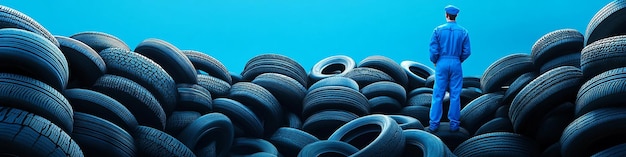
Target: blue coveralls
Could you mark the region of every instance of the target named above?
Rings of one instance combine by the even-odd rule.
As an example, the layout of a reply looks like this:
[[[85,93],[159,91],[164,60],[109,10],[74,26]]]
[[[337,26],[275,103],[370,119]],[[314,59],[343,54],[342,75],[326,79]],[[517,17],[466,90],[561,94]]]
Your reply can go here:
[[[460,116],[460,96],[462,88],[463,80],[462,68],[461,63],[470,56],[470,42],[468,33],[466,29],[460,26],[455,22],[446,22],[448,23],[438,26],[434,31],[430,45],[430,59],[435,65],[435,81],[432,102],[430,112],[430,128],[434,129],[438,128],[442,113],[442,103],[446,90],[449,90],[450,96],[450,105],[448,113],[448,118],[450,122],[451,129],[457,129],[460,124],[459,118]]]

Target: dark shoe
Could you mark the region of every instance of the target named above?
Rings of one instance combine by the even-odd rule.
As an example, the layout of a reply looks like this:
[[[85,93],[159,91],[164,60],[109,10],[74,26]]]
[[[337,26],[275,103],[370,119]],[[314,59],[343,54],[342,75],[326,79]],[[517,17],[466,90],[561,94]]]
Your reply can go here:
[[[432,124],[428,127],[427,131],[432,133],[437,132],[437,131],[439,127],[439,125],[437,124]]]
[[[451,132],[455,132],[459,130],[459,124],[457,123],[451,122],[450,125],[450,130]]]

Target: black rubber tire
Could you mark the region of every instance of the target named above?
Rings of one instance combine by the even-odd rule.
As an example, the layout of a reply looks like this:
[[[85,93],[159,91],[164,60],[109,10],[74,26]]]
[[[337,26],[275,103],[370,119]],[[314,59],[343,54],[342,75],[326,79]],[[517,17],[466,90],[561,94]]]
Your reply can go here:
[[[135,117],[126,107],[116,100],[102,93],[86,89],[69,89],[64,91],[64,95],[68,100],[72,106],[74,112],[80,112],[85,113],[99,117],[111,122],[127,131],[133,131],[139,125]]]
[[[473,137],[464,142],[458,147],[454,150],[454,154],[465,157],[496,156],[511,156],[516,157],[539,156],[541,152],[534,144],[532,140],[524,136],[518,134],[505,132],[495,132],[480,135]]]
[[[513,127],[511,122],[510,119],[501,117],[499,117],[491,120],[481,126],[480,127],[474,134],[474,136],[476,136],[488,133],[495,132],[509,132],[513,133]]]
[[[220,78],[213,77],[208,75],[198,74],[197,76],[198,80],[198,84],[208,90],[211,95],[213,99],[218,98],[224,98],[228,96],[231,86],[228,82],[218,79]]]
[[[363,155],[370,156],[399,156],[402,152],[405,145],[405,138],[402,134],[402,130],[394,120],[388,116],[382,115],[368,115],[349,122],[338,129],[328,138],[328,140],[343,141],[348,143],[360,149],[359,151],[353,154],[353,156],[359,156]]]
[[[532,47],[531,52],[531,56],[532,60],[537,67],[541,67],[549,61],[561,56],[567,55],[567,54],[579,52],[583,49],[584,45],[584,37],[578,30],[572,29],[559,29],[546,34],[536,41]]]
[[[408,84],[408,77],[403,67],[390,58],[383,56],[376,55],[374,56],[369,56],[362,60],[358,63],[358,67],[367,67],[377,69],[382,71],[392,77],[394,81],[395,82],[399,84],[403,87],[406,87]]]
[[[404,130],[413,129],[424,130],[424,126],[422,125],[420,121],[412,117],[403,115],[387,115],[389,116],[397,122],[400,127]]]
[[[230,76],[232,80],[232,81],[231,85],[239,82],[242,82],[243,78],[242,78],[241,74],[232,72],[229,71]]]
[[[110,48],[119,48],[127,51],[131,51],[129,47],[125,42],[118,38],[112,35],[102,32],[90,31],[86,31],[88,32],[82,32],[75,34],[69,37],[75,39],[84,43],[90,47],[98,53],[99,53],[103,50]]]
[[[0,133],[0,154],[8,156],[61,156],[82,157],[83,153],[81,149],[71,137],[63,130],[46,119],[35,114],[22,110],[4,106],[0,106],[0,127],[2,130]]]
[[[502,94],[489,93],[491,94],[486,94],[478,98],[471,102],[460,111],[460,126],[466,129],[469,133],[473,135],[480,126],[487,122],[495,117],[496,110],[503,105],[502,98]]]
[[[227,116],[231,120],[233,125],[235,129],[235,137],[263,137],[264,132],[263,128],[263,124],[262,122],[253,111],[239,102],[231,99],[225,98],[218,98],[213,100],[214,110],[216,112],[221,113]]]
[[[325,110],[342,110],[350,112],[355,114],[361,116],[369,114],[369,106],[368,99],[364,95],[359,92],[346,87],[338,86],[324,86],[316,89],[308,93],[305,97],[303,101],[303,110],[302,117],[308,117],[317,112]]]
[[[231,121],[228,117],[223,114],[219,113],[212,113],[201,116],[189,125],[178,135],[178,139],[185,145],[199,156],[198,152],[204,147],[210,144],[210,142],[215,141],[217,142],[216,145],[217,156],[227,156],[228,154],[234,139],[234,135],[233,126]]]
[[[622,35],[626,33],[623,28],[626,28],[626,22],[622,19],[626,19],[626,1],[616,0],[609,3],[596,13],[589,23],[586,30],[585,39],[585,44],[588,45],[598,40],[609,37],[617,35]]]
[[[359,118],[359,116],[353,113],[348,112],[344,111],[322,111],[312,115],[305,120],[301,129],[306,132],[311,134],[320,139],[327,139],[336,130],[340,127],[349,122],[355,119]]]
[[[463,88],[476,88],[480,89],[481,87],[481,82],[479,77],[469,76],[464,76],[463,79]]]
[[[419,120],[421,124],[427,126],[430,124],[429,121],[430,120],[429,115],[430,111],[430,107],[424,106],[407,106],[400,110],[399,114],[409,116],[415,118]]]
[[[133,137],[126,131],[118,126],[104,119],[88,114],[79,112],[75,112],[75,117],[74,129],[71,136],[81,148],[81,149],[86,156],[109,156],[130,157],[135,156],[136,150]]]
[[[133,135],[137,149],[137,156],[167,157],[176,156],[195,157],[194,153],[180,141],[164,132],[160,131],[160,130],[145,126],[140,126],[134,131]]]
[[[433,95],[430,93],[424,93],[412,97],[407,101],[406,106],[421,106],[430,107],[432,103],[432,99]]]
[[[312,135],[304,131],[292,128],[284,127],[280,127],[269,139],[270,142],[275,145],[279,152],[284,156],[296,156],[306,146],[312,143],[319,141],[319,139]]]
[[[285,112],[285,119],[284,119],[282,127],[288,127],[298,129],[302,129],[303,122],[300,118],[299,116],[292,112]]]
[[[564,129],[575,119],[574,115],[575,105],[570,102],[566,102],[559,105],[543,116],[543,118],[539,121],[537,132],[534,137],[533,137],[538,145],[541,149],[545,149],[552,144],[559,141]]]
[[[542,152],[541,157],[561,157],[561,146],[559,142],[557,142],[551,145]]]
[[[623,150],[626,150],[626,143],[624,143],[622,144],[616,145],[612,147],[606,149],[596,153],[590,157],[607,157],[622,156],[626,156],[626,151]]]
[[[136,52],[152,60],[161,66],[174,80],[178,84],[182,83],[195,84],[197,83],[197,74],[195,69],[193,65],[186,55],[173,45],[163,40],[153,38],[149,38],[141,42],[134,50]]]
[[[0,6],[0,28],[16,28],[26,30],[32,32],[41,36],[49,41],[56,46],[59,46],[59,42],[55,39],[51,33],[36,21],[27,15],[24,14],[17,10],[10,8],[6,6]]]
[[[46,83],[59,91],[64,90],[67,85],[69,78],[69,71],[68,62],[59,48],[41,36],[31,32],[19,29],[11,28],[0,29],[0,72],[9,73],[13,73],[31,77]],[[5,11],[6,7],[0,6],[0,14],[1,14]],[[0,23],[2,21],[0,16]]]
[[[139,125],[143,125],[148,126],[162,130],[165,128],[166,120],[166,115],[159,103],[149,91],[133,81],[123,77],[106,74],[96,81],[96,82],[92,88],[96,91],[107,95],[124,105],[135,117]]]
[[[609,70],[602,73],[592,78],[588,81],[583,84],[579,90],[577,95],[576,102],[576,108],[575,112],[577,117],[596,109],[607,107],[620,106],[624,106],[624,101],[623,99],[626,94],[626,88],[623,87],[626,83],[626,67]]]
[[[481,85],[483,93],[491,93],[499,91],[502,91],[501,87],[509,85],[514,79],[518,77],[522,74],[535,70],[532,60],[530,55],[526,54],[512,54],[499,59],[495,62],[490,65],[485,71],[481,79]]]
[[[167,119],[164,131],[170,135],[174,136],[177,135],[185,128],[190,124],[201,116],[201,114],[195,111],[174,111],[171,115],[167,117]]]
[[[454,150],[462,143],[472,137],[470,133],[465,129],[463,127],[459,127],[459,130],[455,131],[450,131],[450,123],[448,122],[440,122],[439,128],[434,132],[432,133],[435,135],[440,138],[449,149]],[[429,126],[424,129],[429,131],[430,127],[431,126]]]
[[[393,98],[399,102],[406,102],[407,100],[406,91],[401,85],[394,82],[384,81],[379,81],[381,82],[376,82],[362,88],[360,89],[361,93],[369,99],[371,99],[375,97],[384,96],[388,96]]]
[[[467,88],[462,88],[460,98],[461,108],[463,108],[469,104],[470,102],[483,95],[484,95],[479,88],[471,87]]]
[[[177,84],[178,94],[178,99],[176,107],[176,110],[183,111],[195,111],[201,114],[205,114],[209,113],[213,110],[212,99],[210,92],[203,87],[196,84]]]
[[[330,77],[337,76],[342,76],[356,67],[356,63],[351,57],[343,55],[334,55],[336,56],[331,56],[323,59],[319,61],[312,67],[311,71],[308,76],[309,78],[309,84],[313,84],[320,80]]]
[[[387,96],[377,96],[379,97],[375,97],[368,100],[369,107],[370,109],[370,113],[374,114],[387,114],[396,113],[400,110],[402,109],[403,105],[395,99],[391,97]]]
[[[33,113],[43,117],[49,120],[53,123],[61,128],[66,132],[71,133],[73,128],[73,110],[68,100],[59,92],[43,82],[36,80],[32,78],[15,74],[0,73],[0,102],[2,106],[13,107]]]
[[[413,89],[417,88],[424,87],[427,78],[432,75],[434,74],[434,70],[431,68],[421,63],[413,61],[402,61],[400,64],[401,68],[402,67],[406,74],[408,78],[408,85],[406,86],[407,90],[409,89]]]
[[[87,45],[77,40],[70,38],[62,36],[54,36],[58,41],[60,45],[59,47],[61,51],[64,55],[68,63],[69,71],[69,79],[68,83],[67,88],[87,88],[93,85],[94,82],[100,77],[105,74],[106,70],[106,66],[104,60],[98,55],[99,54]]]
[[[308,77],[306,72],[302,66],[298,63],[290,58],[289,57],[277,54],[262,54],[257,56],[256,56],[249,60],[244,67],[244,69],[241,73],[243,80],[253,80],[257,76],[264,73],[277,73],[285,75],[294,79],[304,86],[308,85],[307,81]]]
[[[537,78],[539,74],[535,72],[529,72],[521,75],[510,84],[509,88],[505,91],[503,99],[503,103],[508,104],[510,104],[517,94],[526,86],[533,80]]]
[[[171,113],[175,108],[176,102],[178,98],[176,84],[170,75],[157,64],[148,58],[143,56],[140,54],[118,48],[109,48],[100,52],[100,54],[107,66],[107,73],[124,77],[129,79],[139,84],[148,90],[159,102],[166,114]]]
[[[599,40],[586,46],[581,52],[580,65],[582,71],[586,80],[595,76],[603,72],[620,67],[624,67],[624,62],[626,62],[626,35],[621,35],[607,38]]]
[[[271,143],[263,139],[253,138],[249,138],[241,137],[233,140],[233,142],[232,146],[230,150],[230,156],[233,157],[242,157],[249,156],[256,153],[263,152],[271,154],[275,156],[278,155],[278,149]]]
[[[315,142],[305,146],[302,150],[302,151],[299,152],[298,157],[309,157],[332,156],[351,156],[359,151],[357,148],[345,142],[341,141],[340,141],[324,140],[326,141],[321,141]]]
[[[260,86],[269,91],[278,101],[282,107],[289,111],[296,113],[302,113],[302,101],[307,93],[307,89],[302,85],[292,78],[282,74],[274,73],[266,73],[259,75],[255,78],[251,82]]]
[[[342,86],[350,88],[356,90],[354,91],[359,91],[360,88],[359,87],[358,83],[352,79],[346,77],[335,76],[331,77],[325,78],[316,82],[308,88],[307,93],[311,91],[320,87],[329,86]]]
[[[510,104],[506,104],[505,102],[505,105],[500,106],[496,111],[495,116],[496,118],[500,117],[510,119],[509,115],[508,115],[510,107]]]
[[[409,129],[411,130],[404,130],[402,135],[406,138],[406,142],[405,146],[402,157],[418,156],[429,157],[442,157],[446,155],[446,149],[445,145],[442,140],[438,137],[432,134],[422,130]]]
[[[626,143],[626,136],[624,133],[626,130],[626,108],[600,108],[587,113],[577,118],[566,127],[560,139],[560,143],[562,144],[561,153],[564,156],[589,156],[595,153],[606,149],[621,143]]]
[[[433,89],[434,87],[435,77],[436,75],[434,74],[432,75],[427,78],[426,77],[425,87]]]
[[[425,93],[429,93],[432,94],[433,92],[433,88],[423,87],[419,87],[421,88],[417,88],[412,90],[407,94],[407,98],[411,98],[417,95]]]
[[[540,73],[544,73],[552,69],[562,66],[573,66],[579,68],[580,68],[580,64],[581,54],[580,52],[575,52],[577,53],[572,53],[557,57],[547,62],[540,67],[539,66],[539,71]]]
[[[575,100],[576,90],[581,86],[582,72],[578,68],[570,66],[564,66],[549,71],[541,75],[532,81],[520,91],[512,101],[509,112],[509,116],[516,132],[527,135],[532,135],[536,128],[536,121],[552,109],[563,102]]]
[[[362,67],[358,67],[360,68],[355,68],[345,74],[343,77],[351,78],[352,80],[356,81],[360,88],[364,87],[375,82],[384,81],[389,81],[394,82],[395,80],[390,76],[384,72],[383,71],[372,68]]]
[[[201,70],[205,72],[209,75],[220,79],[230,84],[233,84],[233,82],[229,72],[225,66],[218,60],[207,54],[202,52],[191,50],[182,50],[182,53],[186,55],[186,56],[191,62],[195,68],[197,70]]]
[[[270,92],[261,86],[248,82],[240,82],[231,86],[230,92],[228,97],[239,102],[240,102],[248,107],[263,121],[264,127],[264,135],[271,135],[275,130],[279,128],[282,123],[283,112],[279,102]]]

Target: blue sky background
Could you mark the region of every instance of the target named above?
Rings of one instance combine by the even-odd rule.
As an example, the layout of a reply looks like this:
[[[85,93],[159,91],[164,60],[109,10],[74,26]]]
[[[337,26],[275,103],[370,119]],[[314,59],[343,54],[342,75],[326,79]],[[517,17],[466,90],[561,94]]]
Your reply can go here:
[[[358,62],[368,56],[375,55],[382,55],[393,59],[399,63],[404,60],[412,60],[432,66],[428,58],[428,44],[434,27],[445,22],[443,7],[452,3],[461,9],[457,21],[469,30],[473,53],[464,64],[465,76],[480,76],[489,65],[501,57],[514,53],[529,53],[534,42],[546,33],[563,28],[573,28],[584,33],[588,23],[598,10],[612,0],[477,0],[468,1],[450,0],[195,0],[128,0],[82,1],[75,0],[41,1],[7,0],[0,3],[20,11],[35,19],[53,34],[67,36],[84,31],[100,31],[117,36],[133,48],[144,39],[157,38],[165,40],[175,45],[182,50],[189,49],[205,52],[221,61],[229,71],[240,73],[247,61],[257,55],[265,53],[276,53],[285,55],[297,61],[308,71],[321,59],[334,55],[348,55]]]

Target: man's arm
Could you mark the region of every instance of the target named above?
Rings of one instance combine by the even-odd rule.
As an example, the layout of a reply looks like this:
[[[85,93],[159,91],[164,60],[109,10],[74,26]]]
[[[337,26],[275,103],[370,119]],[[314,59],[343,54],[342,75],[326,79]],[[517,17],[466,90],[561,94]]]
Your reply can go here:
[[[470,43],[469,34],[467,34],[464,39],[463,42],[462,55],[461,53],[460,61],[462,62],[468,58],[471,54],[471,50]]]
[[[430,47],[430,60],[435,64],[436,64],[439,58],[440,53],[438,36],[437,31],[436,29],[435,29],[431,38]]]

